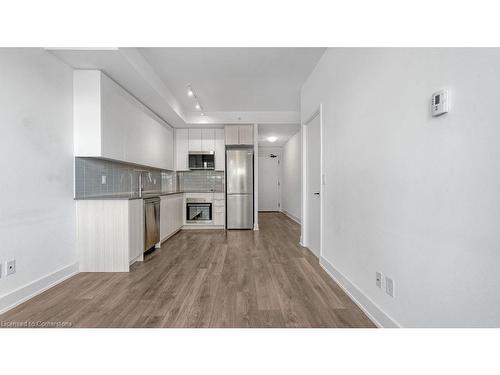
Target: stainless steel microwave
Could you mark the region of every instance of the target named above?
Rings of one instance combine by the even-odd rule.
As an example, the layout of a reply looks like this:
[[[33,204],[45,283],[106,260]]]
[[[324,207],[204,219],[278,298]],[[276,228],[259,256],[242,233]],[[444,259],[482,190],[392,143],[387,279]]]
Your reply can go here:
[[[189,161],[188,165],[190,170],[204,170],[202,169],[211,170],[215,170],[215,164],[214,151],[204,152],[197,152],[189,151]]]

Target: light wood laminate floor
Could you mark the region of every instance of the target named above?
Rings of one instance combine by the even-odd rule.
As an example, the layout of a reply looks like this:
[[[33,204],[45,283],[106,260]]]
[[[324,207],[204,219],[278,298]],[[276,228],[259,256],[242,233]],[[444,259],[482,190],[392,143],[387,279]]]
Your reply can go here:
[[[185,230],[178,233],[145,258],[145,262],[133,264],[130,273],[80,273],[0,316],[0,322],[67,322],[74,327],[374,327],[371,322],[319,265],[316,257],[307,249],[299,245],[300,226],[281,213],[259,213],[259,231]]]

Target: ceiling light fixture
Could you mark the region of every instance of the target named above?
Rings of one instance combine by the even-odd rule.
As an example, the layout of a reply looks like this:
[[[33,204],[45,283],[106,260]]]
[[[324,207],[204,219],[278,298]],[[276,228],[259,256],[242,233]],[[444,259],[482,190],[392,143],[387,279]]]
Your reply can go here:
[[[204,111],[202,106],[201,106],[199,98],[194,90],[190,84],[188,86],[188,90],[187,92],[188,96],[193,97],[196,101],[195,109],[196,107],[196,109],[201,111],[201,115],[204,115]]]
[[[275,142],[277,139],[277,137],[275,136],[271,136],[266,139],[270,142]]]

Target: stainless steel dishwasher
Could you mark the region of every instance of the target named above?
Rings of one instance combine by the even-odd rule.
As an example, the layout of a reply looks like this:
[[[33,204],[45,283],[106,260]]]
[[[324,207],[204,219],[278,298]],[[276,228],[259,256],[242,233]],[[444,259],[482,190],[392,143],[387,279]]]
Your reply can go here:
[[[156,197],[144,199],[144,252],[150,249],[160,242],[160,198]]]

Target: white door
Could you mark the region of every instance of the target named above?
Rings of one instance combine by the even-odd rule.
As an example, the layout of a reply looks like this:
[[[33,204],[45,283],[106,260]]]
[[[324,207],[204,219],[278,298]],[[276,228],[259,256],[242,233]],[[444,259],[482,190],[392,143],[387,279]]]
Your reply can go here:
[[[267,152],[263,155],[259,154],[259,159],[258,164],[259,168],[259,177],[258,182],[259,186],[258,195],[258,205],[259,211],[280,211],[280,191],[279,170],[280,164],[279,157],[275,154]],[[270,155],[276,156],[274,158]]]
[[[321,144],[320,121],[319,112],[310,122],[306,124],[306,177],[306,198],[307,202],[306,217],[306,245],[318,258],[320,254],[321,222],[321,209],[320,198],[321,176]]]

